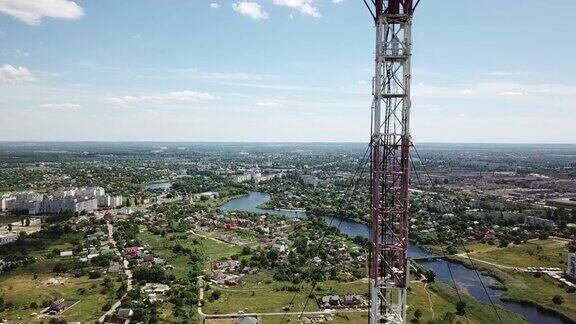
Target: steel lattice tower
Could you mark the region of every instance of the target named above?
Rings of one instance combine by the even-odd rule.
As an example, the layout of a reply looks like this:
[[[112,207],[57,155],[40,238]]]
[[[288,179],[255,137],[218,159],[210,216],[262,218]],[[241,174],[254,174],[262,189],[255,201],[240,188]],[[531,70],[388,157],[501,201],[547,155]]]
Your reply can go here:
[[[376,32],[376,47],[375,76],[373,82],[372,129],[371,148],[371,179],[372,195],[371,199],[372,241],[370,269],[371,287],[371,306],[370,323],[406,323],[406,291],[409,281],[409,265],[407,257],[408,237],[409,182],[410,116],[411,47],[412,43],[411,27],[414,8],[412,0],[374,0],[373,7],[369,6],[375,20]]]

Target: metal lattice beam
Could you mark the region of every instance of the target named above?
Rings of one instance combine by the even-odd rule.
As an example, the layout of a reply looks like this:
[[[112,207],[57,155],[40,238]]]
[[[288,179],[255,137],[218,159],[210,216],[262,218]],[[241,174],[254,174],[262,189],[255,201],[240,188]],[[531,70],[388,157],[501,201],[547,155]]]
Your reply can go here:
[[[371,153],[372,157],[371,168],[372,201],[371,206],[372,231],[371,236],[372,243],[370,268],[371,288],[371,323],[406,323],[406,291],[409,281],[409,266],[407,256],[408,241],[409,179],[410,121],[410,90],[411,68],[410,64],[412,41],[411,31],[413,8],[412,0],[375,0],[373,12],[376,28],[376,49],[375,72],[373,84],[372,126]]]

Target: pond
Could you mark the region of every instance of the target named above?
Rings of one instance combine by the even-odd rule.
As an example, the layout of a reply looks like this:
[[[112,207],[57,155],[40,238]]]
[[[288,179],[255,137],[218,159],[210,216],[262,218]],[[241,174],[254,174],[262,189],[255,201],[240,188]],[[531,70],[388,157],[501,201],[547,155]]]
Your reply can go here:
[[[143,186],[147,189],[155,190],[157,189],[168,190],[172,187],[172,183],[170,182],[164,181],[166,182],[154,182],[146,184]]]
[[[474,271],[460,264],[444,260],[435,260],[431,261],[419,261],[422,265],[434,271],[438,280],[454,286],[450,276],[449,265],[458,290],[468,294],[485,303],[489,303],[490,301]],[[487,287],[493,284],[497,284],[496,280],[492,277],[479,274],[479,275],[493,302],[509,310],[518,314],[531,323],[561,324],[568,323],[558,316],[540,310],[533,306],[520,304],[515,302],[507,302],[500,299],[503,291]],[[302,211],[276,210],[261,209],[257,207],[270,200],[271,196],[266,193],[250,191],[248,195],[239,197],[231,200],[219,208],[224,211],[241,211],[268,214],[281,215],[293,218],[304,218],[308,215]],[[332,226],[338,226],[341,232],[350,236],[358,235],[369,238],[370,226],[350,220],[332,216],[327,216],[323,218]],[[409,258],[419,258],[433,255],[425,251],[415,244],[410,243],[408,252]]]

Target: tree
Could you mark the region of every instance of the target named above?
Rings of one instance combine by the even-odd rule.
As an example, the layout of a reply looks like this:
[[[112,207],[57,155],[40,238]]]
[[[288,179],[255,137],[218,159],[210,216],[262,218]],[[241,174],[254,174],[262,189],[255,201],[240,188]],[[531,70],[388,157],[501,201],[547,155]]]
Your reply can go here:
[[[576,239],[574,240],[573,240],[569,243],[567,247],[569,252],[572,253],[576,253]]]
[[[138,281],[153,282],[158,283],[167,282],[167,277],[164,269],[157,265],[147,266],[138,267],[133,274],[133,278]]]
[[[218,290],[214,290],[210,296],[210,298],[209,298],[211,302],[212,302],[219,299],[221,295],[221,292]]]
[[[101,310],[103,311],[107,311],[110,310],[113,305],[113,301],[108,301],[102,306]]]
[[[456,305],[456,313],[461,316],[463,316],[466,312],[466,306],[467,306],[466,302],[462,301],[458,301]]]
[[[30,222],[31,223],[29,216],[27,219],[26,217],[25,225],[26,227],[30,226]]]
[[[112,281],[110,277],[106,277],[103,282],[102,285],[104,287],[104,291],[107,292],[111,292],[114,287],[113,281]]]
[[[453,255],[457,253],[457,250],[455,246],[453,245],[448,245],[446,249],[446,254]]]
[[[552,299],[553,303],[557,305],[560,305],[564,303],[564,299],[563,297],[559,295],[555,295]]]
[[[436,275],[434,271],[430,270],[429,270],[425,272],[426,283],[427,282],[431,283],[435,281],[435,277]]]
[[[500,240],[499,247],[503,248],[508,247],[508,246],[510,243],[508,239],[506,238],[501,238]]]
[[[414,318],[413,323],[419,323],[422,316],[423,315],[421,310],[420,309],[416,309],[414,313]]]
[[[61,262],[59,262],[55,264],[53,268],[53,272],[58,273],[63,273],[68,271],[69,269],[67,265]]]

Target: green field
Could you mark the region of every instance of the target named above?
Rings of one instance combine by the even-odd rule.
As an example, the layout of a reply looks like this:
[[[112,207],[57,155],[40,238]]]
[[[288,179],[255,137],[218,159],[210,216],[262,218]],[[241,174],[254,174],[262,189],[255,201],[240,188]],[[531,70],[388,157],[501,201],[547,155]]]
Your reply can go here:
[[[470,247],[469,250],[473,258],[507,266],[516,267],[553,267],[564,268],[567,260],[567,255],[566,242],[556,239],[549,239],[545,240],[532,240],[520,245],[512,245],[505,248],[497,248],[496,246],[484,244],[477,244]]]
[[[208,314],[223,314],[236,312],[240,310],[247,312],[256,312],[260,313],[271,312],[282,312],[284,307],[290,304],[294,297],[292,309],[302,309],[309,293],[311,290],[311,284],[303,284],[299,292],[281,291],[282,287],[295,287],[300,286],[291,283],[272,281],[270,273],[264,271],[255,275],[247,276],[242,287],[218,287],[212,286],[212,290],[219,290],[221,293],[221,298],[213,302],[206,301],[204,311]],[[319,295],[324,295],[332,293],[342,294],[347,293],[352,293],[363,294],[368,292],[368,286],[367,281],[361,280],[348,283],[328,282],[320,283],[316,288],[315,293]],[[316,311],[319,309],[316,303],[312,299],[307,304],[306,311]],[[212,292],[206,291],[205,297],[209,296]]]
[[[567,316],[574,321],[576,321],[576,293],[569,293],[564,289],[559,287],[557,282],[549,277],[544,275],[539,278],[534,277],[532,274],[529,274],[506,271],[505,284],[508,290],[504,292],[503,298],[517,301],[534,302],[544,308],[554,310]],[[552,302],[552,298],[556,295],[563,296],[564,302],[562,305],[557,305]]]
[[[208,314],[226,314],[241,311],[247,312],[266,313],[283,312],[283,307],[287,305],[295,298],[290,311],[302,311],[312,285],[308,284],[303,285],[298,293],[277,290],[283,286],[296,286],[290,283],[270,282],[269,277],[265,272],[247,279],[243,287],[211,287],[221,292],[221,298],[213,302],[206,300],[204,310]],[[455,291],[447,285],[436,283],[428,285],[416,281],[411,286],[408,296],[409,309],[408,314],[410,321],[414,316],[414,312],[419,308],[422,314],[421,322],[441,318],[447,313],[455,313],[458,297]],[[464,323],[489,323],[499,321],[490,305],[484,304],[466,295],[461,297],[468,304],[466,317],[456,315],[456,319]],[[368,293],[368,280],[359,280],[351,283],[325,282],[318,285],[321,291],[315,291],[316,295],[356,293],[364,295]],[[340,314],[333,323],[351,323],[366,322],[367,312]],[[499,314],[506,323],[525,323],[522,319],[516,315],[503,309],[499,308]],[[265,316],[265,323],[280,323],[282,316]],[[318,311],[319,309],[315,301],[311,298],[306,307],[306,311]],[[290,315],[291,322],[296,322],[298,315]],[[205,296],[209,296],[212,291],[206,291]]]
[[[576,293],[570,293],[566,291],[565,287],[561,287],[557,281],[545,275],[537,277],[533,274],[501,268],[488,264],[475,261],[475,265],[481,270],[496,277],[503,282],[505,289],[502,298],[515,301],[536,304],[540,307],[563,314],[572,320],[576,322]],[[552,302],[552,298],[556,295],[561,296],[564,300],[563,304],[557,305]],[[459,258],[463,263],[468,264],[469,262],[463,258]]]
[[[499,320],[491,305],[482,303],[466,294],[462,294],[458,295],[454,289],[447,285],[442,283],[435,283],[429,284],[425,287],[423,283],[412,283],[411,290],[408,295],[408,316],[409,320],[413,320],[416,309],[420,309],[423,315],[420,321],[424,323],[430,320],[439,320],[446,314],[452,314],[456,313],[456,304],[461,298],[466,304],[466,312],[463,316],[455,315],[455,322],[468,323],[498,323]],[[503,323],[526,323],[523,319],[517,315],[502,308],[498,307],[498,313]]]
[[[178,277],[185,275],[189,264],[189,257],[181,254],[176,254],[172,252],[172,246],[179,244],[186,248],[195,249],[205,255],[204,264],[204,268],[208,269],[211,262],[220,259],[229,257],[240,252],[242,248],[207,238],[203,238],[192,234],[191,235],[183,234],[166,235],[166,236],[157,235],[145,230],[138,234],[138,239],[146,246],[150,249],[153,255],[163,258],[169,264],[175,267],[168,273],[173,273]],[[186,235],[186,239],[178,238],[182,235]],[[193,243],[195,238],[198,244]]]
[[[70,275],[64,276],[63,285],[51,285],[47,283],[47,279],[59,277],[50,271],[57,260],[40,260],[24,268],[19,268],[8,273],[0,276],[0,295],[6,301],[14,304],[14,309],[0,313],[0,318],[13,319],[21,318],[22,322],[40,322],[32,313],[39,313],[43,309],[42,304],[58,298],[64,298],[68,301],[79,301],[75,305],[58,316],[68,321],[84,321],[96,319],[103,314],[101,308],[110,298],[108,294],[104,293],[102,285],[103,279],[89,279],[85,277],[76,278]],[[118,289],[119,283],[114,280],[114,290]],[[36,305],[32,306],[33,301]],[[35,274],[37,278],[33,279]]]

